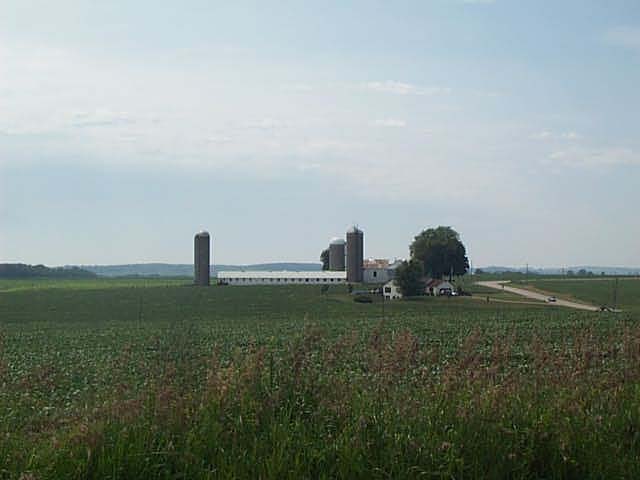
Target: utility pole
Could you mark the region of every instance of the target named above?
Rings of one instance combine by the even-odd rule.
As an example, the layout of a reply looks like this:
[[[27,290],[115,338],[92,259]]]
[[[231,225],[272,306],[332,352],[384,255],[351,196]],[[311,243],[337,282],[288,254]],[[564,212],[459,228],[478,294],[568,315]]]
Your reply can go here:
[[[143,317],[143,300],[142,293],[139,298],[138,320],[138,322],[142,321]]]
[[[614,281],[613,298],[613,306],[614,310],[617,310],[618,294],[618,282],[619,280],[617,276],[616,276]]]

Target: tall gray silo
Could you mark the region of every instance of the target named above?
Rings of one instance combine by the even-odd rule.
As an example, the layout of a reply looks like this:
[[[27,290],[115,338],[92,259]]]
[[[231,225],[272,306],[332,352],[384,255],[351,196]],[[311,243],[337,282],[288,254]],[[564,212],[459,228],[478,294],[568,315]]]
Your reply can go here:
[[[200,286],[206,286],[210,285],[210,237],[209,233],[205,231],[201,231],[195,235],[194,242],[194,284]]]
[[[363,239],[365,234],[355,226],[354,226],[346,232],[346,247],[347,251],[346,260],[347,282],[363,282],[363,277],[364,244]]]
[[[345,240],[337,237],[332,239],[329,246],[329,271],[345,271]]]

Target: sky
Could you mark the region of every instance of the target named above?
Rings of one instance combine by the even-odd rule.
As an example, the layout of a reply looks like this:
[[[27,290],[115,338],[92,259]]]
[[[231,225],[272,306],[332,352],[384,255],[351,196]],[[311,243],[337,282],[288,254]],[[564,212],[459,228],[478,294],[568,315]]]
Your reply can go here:
[[[318,260],[320,251],[355,223],[365,232],[365,256],[380,258],[406,257],[411,239],[425,228],[448,225],[459,231],[473,265],[551,266],[582,265],[640,266],[640,3],[636,0],[589,1],[468,0],[275,2],[147,1],[1,0],[0,5],[0,260],[53,265],[152,262],[191,263],[194,233],[204,228],[212,234],[214,264]]]

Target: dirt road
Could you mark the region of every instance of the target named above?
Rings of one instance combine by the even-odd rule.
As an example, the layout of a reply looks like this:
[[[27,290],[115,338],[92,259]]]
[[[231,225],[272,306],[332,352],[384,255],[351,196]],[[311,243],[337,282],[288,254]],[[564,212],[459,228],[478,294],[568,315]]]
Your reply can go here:
[[[478,285],[523,296],[524,297],[538,300],[546,302],[547,305],[554,305],[589,311],[598,311],[601,309],[595,306],[561,299],[558,298],[555,302],[547,302],[549,296],[544,294],[535,292],[521,288],[513,287],[508,285],[509,281],[479,281]]]

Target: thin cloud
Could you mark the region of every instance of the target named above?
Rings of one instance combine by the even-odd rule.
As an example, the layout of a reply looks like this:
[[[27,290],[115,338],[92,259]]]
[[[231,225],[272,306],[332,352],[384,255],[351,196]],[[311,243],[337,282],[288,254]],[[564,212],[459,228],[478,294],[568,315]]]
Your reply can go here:
[[[116,112],[106,109],[99,109],[94,111],[88,111],[76,112],[71,115],[71,126],[80,128],[125,125],[135,123],[135,121],[129,113],[125,112]]]
[[[551,153],[545,163],[558,165],[568,167],[604,167],[627,166],[640,166],[640,154],[632,149],[628,148],[623,148],[616,147],[612,148],[603,148],[599,149],[593,148],[575,148],[563,150],[559,150]]]
[[[271,130],[287,126],[282,122],[278,120],[271,118],[262,118],[264,119],[255,120],[247,122],[242,127],[246,129],[267,130]]]
[[[536,140],[568,140],[572,141],[581,139],[582,135],[574,131],[562,132],[559,133],[546,130],[539,132],[531,135],[530,138]]]
[[[330,139],[322,139],[320,140],[313,140],[304,144],[300,150],[303,152],[320,152],[324,153],[328,152],[333,153],[338,153],[342,154],[349,153],[360,150],[362,150],[367,146],[363,143],[354,141],[349,141]]]
[[[45,135],[55,133],[55,130],[50,127],[44,126],[33,125],[28,127],[5,127],[0,128],[0,135],[9,137],[30,136],[34,136]]]
[[[312,85],[308,84],[290,84],[282,86],[282,89],[287,92],[296,93],[301,93],[299,94],[312,92],[314,89]]]
[[[447,94],[451,92],[451,89],[446,87],[430,87],[418,86],[413,84],[396,81],[375,81],[364,84],[364,88],[365,88],[371,91],[401,95],[410,95],[427,96]]]
[[[206,138],[207,142],[215,144],[227,144],[232,142],[232,137],[225,135],[212,135]]]
[[[406,123],[404,120],[389,118],[385,119],[379,119],[372,122],[372,125],[377,127],[400,128],[406,127]]]

